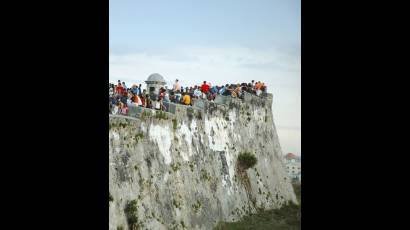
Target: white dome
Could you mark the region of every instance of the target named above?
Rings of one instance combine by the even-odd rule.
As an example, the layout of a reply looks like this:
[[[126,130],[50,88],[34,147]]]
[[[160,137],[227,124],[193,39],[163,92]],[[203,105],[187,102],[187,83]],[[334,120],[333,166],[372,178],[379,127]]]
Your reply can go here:
[[[161,75],[157,73],[154,73],[150,75],[146,81],[147,82],[159,82],[166,83],[162,75]]]

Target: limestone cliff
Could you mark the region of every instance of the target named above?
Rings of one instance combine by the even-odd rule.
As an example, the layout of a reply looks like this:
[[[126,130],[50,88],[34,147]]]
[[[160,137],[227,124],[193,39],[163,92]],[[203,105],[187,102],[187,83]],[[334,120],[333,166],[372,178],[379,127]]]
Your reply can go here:
[[[109,210],[109,229],[115,230],[120,226],[128,229],[126,203],[135,200],[136,204],[136,221],[139,229],[211,229],[220,221],[235,221],[248,214],[254,213],[259,209],[269,209],[278,208],[287,201],[296,202],[296,198],[281,161],[281,150],[273,120],[271,95],[265,98],[247,95],[244,100],[228,98],[217,100],[218,103],[201,102],[198,107],[175,106],[173,113],[168,113],[164,116],[154,115],[155,111],[146,111],[139,118],[116,116],[110,116],[109,147],[109,190],[112,197]],[[237,156],[243,152],[253,152],[258,160],[256,166],[240,173],[237,167]]]

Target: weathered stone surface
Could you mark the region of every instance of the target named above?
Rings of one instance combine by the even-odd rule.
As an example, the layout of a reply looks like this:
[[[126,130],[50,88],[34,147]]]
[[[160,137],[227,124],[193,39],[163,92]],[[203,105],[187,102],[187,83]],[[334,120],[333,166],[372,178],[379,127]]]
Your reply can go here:
[[[127,229],[127,223],[124,208],[128,201],[137,200],[139,229],[211,229],[220,221],[236,221],[244,215],[255,212],[259,209],[269,209],[278,208],[287,201],[296,202],[296,198],[281,161],[281,149],[273,121],[270,97],[263,99],[249,96],[243,101],[236,99],[229,100],[226,105],[204,103],[205,111],[194,109],[184,109],[179,106],[175,114],[168,114],[167,119],[158,119],[153,116],[145,116],[140,119],[117,116],[110,116],[109,147],[109,190],[113,198],[109,210],[109,229],[116,230],[119,225]],[[245,174],[238,172],[236,166],[238,154],[245,151],[254,152],[259,162],[255,167],[247,170]],[[248,180],[243,179],[244,174]]]

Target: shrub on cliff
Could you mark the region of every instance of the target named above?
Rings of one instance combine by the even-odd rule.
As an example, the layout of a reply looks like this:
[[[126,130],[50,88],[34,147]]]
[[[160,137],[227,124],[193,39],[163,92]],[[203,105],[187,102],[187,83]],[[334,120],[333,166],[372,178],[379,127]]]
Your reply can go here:
[[[128,202],[124,210],[126,215],[128,224],[132,230],[137,229],[138,227],[138,209],[137,200],[133,200]]]
[[[178,126],[177,120],[174,118],[173,120],[172,118],[173,125],[173,129],[176,130]]]
[[[257,159],[255,155],[249,152],[243,152],[239,154],[238,159],[238,163],[241,169],[245,170],[251,168],[256,165],[257,161]]]
[[[166,120],[168,119],[168,117],[166,113],[167,112],[160,111],[156,111],[155,116],[155,118],[161,120],[161,119]]]

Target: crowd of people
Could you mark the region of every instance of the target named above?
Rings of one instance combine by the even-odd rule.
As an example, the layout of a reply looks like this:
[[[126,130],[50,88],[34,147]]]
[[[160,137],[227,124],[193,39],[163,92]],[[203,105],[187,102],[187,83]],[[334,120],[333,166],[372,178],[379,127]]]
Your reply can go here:
[[[243,99],[245,92],[259,96],[260,96],[267,91],[266,85],[262,82],[253,80],[249,83],[219,85],[213,85],[209,82],[204,81],[201,85],[197,85],[190,87],[182,87],[178,79],[176,79],[171,90],[166,87],[160,87],[158,95],[153,95],[148,92],[139,85],[135,84],[128,88],[125,83],[118,80],[118,84],[109,83],[109,87],[110,113],[127,115],[129,106],[137,106],[143,108],[147,108],[165,111],[167,111],[167,106],[170,102],[189,106],[193,106],[193,98],[198,99],[200,98],[212,101],[219,95],[229,96]]]

